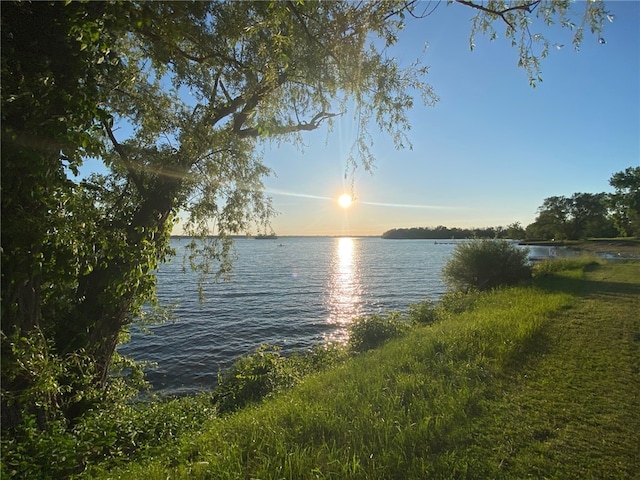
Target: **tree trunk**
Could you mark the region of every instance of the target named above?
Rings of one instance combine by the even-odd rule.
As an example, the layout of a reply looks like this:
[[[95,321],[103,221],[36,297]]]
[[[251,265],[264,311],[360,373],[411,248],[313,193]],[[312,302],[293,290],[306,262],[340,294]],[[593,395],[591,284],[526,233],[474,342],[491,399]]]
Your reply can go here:
[[[97,385],[103,387],[106,382],[112,358],[115,351],[122,328],[131,322],[130,314],[132,306],[140,292],[140,278],[131,272],[139,272],[143,275],[151,275],[150,266],[147,262],[147,257],[142,254],[131,262],[132,254],[140,250],[142,245],[152,242],[156,252],[162,248],[166,240],[165,231],[178,193],[182,183],[181,179],[170,179],[158,183],[140,206],[126,230],[128,251],[126,258],[118,258],[103,266],[98,267],[80,279],[78,290],[78,298],[82,299],[77,308],[76,328],[71,337],[67,336],[66,345],[61,345],[61,351],[73,351],[84,347],[95,361]]]

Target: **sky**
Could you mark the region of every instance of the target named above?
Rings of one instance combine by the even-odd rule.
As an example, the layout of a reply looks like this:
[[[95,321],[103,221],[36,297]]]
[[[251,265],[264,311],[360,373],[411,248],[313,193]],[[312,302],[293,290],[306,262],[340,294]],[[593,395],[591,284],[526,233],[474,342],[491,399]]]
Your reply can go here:
[[[266,149],[264,163],[276,172],[264,182],[278,215],[271,222],[276,235],[379,235],[392,228],[448,226],[462,228],[504,226],[518,222],[524,227],[533,222],[544,199],[553,196],[570,196],[576,192],[595,193],[612,191],[608,180],[615,173],[640,164],[640,1],[618,1],[605,4],[613,17],[601,35],[605,42],[587,32],[579,52],[573,50],[570,31],[553,29],[544,34],[552,43],[566,46],[552,49],[542,64],[542,83],[531,89],[525,70],[517,67],[517,51],[502,37],[490,43],[487,38],[476,37],[474,51],[469,49],[470,20],[475,12],[468,7],[442,2],[430,17],[409,21],[394,50],[389,51],[407,66],[428,46],[423,60],[430,68],[426,79],[441,100],[433,107],[423,106],[419,99],[410,114],[412,150],[395,150],[391,141],[373,127],[375,166],[372,174],[358,169],[353,177],[345,176],[347,156],[354,138],[354,128],[349,115],[339,118],[331,135],[324,128],[306,135],[303,153],[286,144]],[[346,209],[338,205],[338,197],[345,192],[354,194],[354,203]]]

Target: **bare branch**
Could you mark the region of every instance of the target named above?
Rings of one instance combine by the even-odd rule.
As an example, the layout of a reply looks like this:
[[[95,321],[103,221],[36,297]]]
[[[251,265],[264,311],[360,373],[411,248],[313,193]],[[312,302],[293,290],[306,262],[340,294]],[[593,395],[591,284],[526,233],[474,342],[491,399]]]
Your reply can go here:
[[[475,3],[470,0],[455,0],[456,2],[469,7],[480,10],[495,16],[499,17],[514,31],[516,30],[515,26],[510,22],[506,16],[507,13],[517,10],[521,10],[530,13],[537,7],[541,0],[536,0],[520,5],[518,5],[501,10],[495,10],[484,6],[484,5]]]
[[[420,2],[410,2],[407,6],[407,10],[412,17],[418,19],[422,19],[432,15],[435,11],[441,4],[441,0],[440,0],[433,6],[430,5],[434,2],[427,2],[427,6],[425,6],[423,11],[420,15],[415,13],[416,7],[414,6]]]
[[[220,87],[227,100],[227,101],[231,101],[231,96],[221,80],[218,83],[219,75],[216,79],[216,84],[219,84]]]

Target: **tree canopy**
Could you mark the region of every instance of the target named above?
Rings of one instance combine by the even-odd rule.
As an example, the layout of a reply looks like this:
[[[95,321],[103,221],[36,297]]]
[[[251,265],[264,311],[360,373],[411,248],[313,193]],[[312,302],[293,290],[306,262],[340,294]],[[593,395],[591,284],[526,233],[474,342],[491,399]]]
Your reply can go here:
[[[623,171],[615,173],[610,179],[609,184],[615,189],[615,193],[610,196],[610,206],[613,211],[613,220],[619,232],[623,235],[640,237],[640,167],[629,167]]]
[[[260,143],[267,140],[300,143],[305,132],[332,125],[332,119],[349,111],[359,123],[350,163],[371,167],[371,128],[380,129],[401,148],[409,145],[407,113],[418,99],[431,106],[438,98],[426,81],[427,67],[420,61],[405,67],[387,53],[407,18],[429,16],[433,10],[416,1],[381,0],[370,2],[6,2],[2,10],[2,425],[13,425],[27,414],[37,414],[42,423],[52,414],[74,419],[104,397],[116,346],[128,325],[145,314],[144,304],[153,301],[154,269],[171,254],[168,239],[178,211],[189,211],[188,230],[194,234],[217,233],[193,265],[208,273],[211,259],[220,261],[219,272],[229,270],[230,234],[246,232],[253,225],[266,229],[273,210],[262,189],[262,178],[271,173],[260,160]],[[549,47],[542,33],[531,33],[532,19],[573,29],[576,48],[581,43],[584,27],[598,33],[606,14],[603,2],[587,2],[577,14],[569,1],[475,1],[454,2],[476,10],[471,36],[504,28],[533,84],[540,79],[540,62]],[[88,156],[100,160],[106,172],[83,179],[73,174]]]

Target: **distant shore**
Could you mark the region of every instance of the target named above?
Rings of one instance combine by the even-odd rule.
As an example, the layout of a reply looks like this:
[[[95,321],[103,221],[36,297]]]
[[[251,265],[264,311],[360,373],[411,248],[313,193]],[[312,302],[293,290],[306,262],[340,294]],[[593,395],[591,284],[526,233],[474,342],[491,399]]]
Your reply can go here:
[[[636,239],[610,238],[594,239],[575,241],[523,241],[519,242],[520,245],[531,246],[548,246],[565,247],[585,253],[591,253],[599,255],[607,255],[618,256],[623,258],[636,259],[640,258],[640,240]]]

